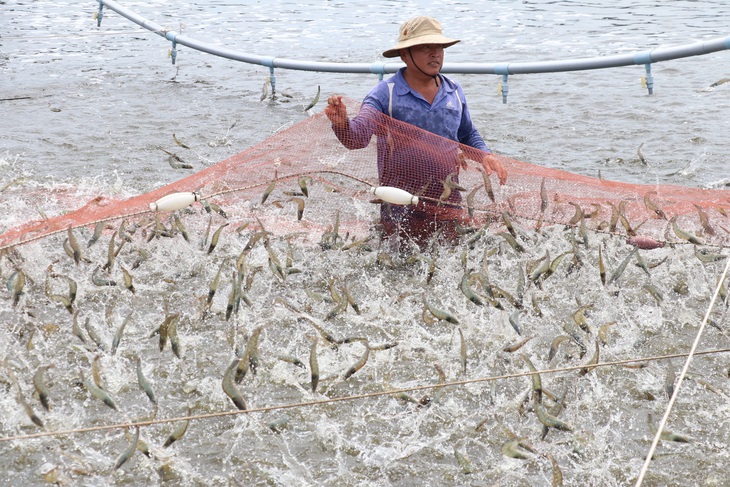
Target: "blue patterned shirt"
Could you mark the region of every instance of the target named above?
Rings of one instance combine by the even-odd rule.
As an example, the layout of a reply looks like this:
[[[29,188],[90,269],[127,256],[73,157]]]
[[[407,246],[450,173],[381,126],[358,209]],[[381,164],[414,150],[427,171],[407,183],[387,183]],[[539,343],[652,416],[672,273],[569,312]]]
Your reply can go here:
[[[359,112],[344,129],[333,128],[336,135],[343,145],[349,149],[361,149],[368,145],[373,135],[377,136],[377,152],[379,181],[381,185],[394,186],[418,195],[439,198],[443,190],[442,181],[451,173],[459,174],[458,142],[482,151],[491,152],[472,122],[462,88],[457,82],[439,74],[439,88],[433,103],[429,103],[421,94],[410,88],[404,77],[403,68],[390,78],[377,84],[365,98]],[[459,192],[454,191],[448,199],[453,203],[461,200]],[[409,124],[399,124],[386,117],[392,113],[393,119]],[[437,136],[433,137],[412,127],[420,128]],[[454,176],[452,180],[457,181],[459,176]],[[479,156],[471,155],[472,160]]]
[[[431,105],[421,94],[410,88],[403,75],[405,68],[401,68],[398,72],[388,79],[377,84],[364,100],[363,104],[369,105],[381,112],[401,121],[411,124],[445,138],[488,152],[488,147],[472,122],[470,114],[462,88],[458,83],[444,76],[439,73],[439,90]],[[390,97],[388,83],[394,83],[392,102],[392,115],[389,111]]]

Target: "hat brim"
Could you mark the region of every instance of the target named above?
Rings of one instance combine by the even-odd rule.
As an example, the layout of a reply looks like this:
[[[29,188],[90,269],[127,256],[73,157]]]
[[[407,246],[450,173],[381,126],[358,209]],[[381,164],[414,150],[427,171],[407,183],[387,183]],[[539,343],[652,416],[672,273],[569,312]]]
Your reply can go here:
[[[417,45],[428,44],[436,44],[441,45],[445,48],[449,47],[459,42],[459,39],[453,39],[440,35],[430,34],[409,39],[405,41],[398,42],[395,47],[387,50],[382,53],[383,57],[390,58],[399,57],[399,51],[402,49],[406,49]]]

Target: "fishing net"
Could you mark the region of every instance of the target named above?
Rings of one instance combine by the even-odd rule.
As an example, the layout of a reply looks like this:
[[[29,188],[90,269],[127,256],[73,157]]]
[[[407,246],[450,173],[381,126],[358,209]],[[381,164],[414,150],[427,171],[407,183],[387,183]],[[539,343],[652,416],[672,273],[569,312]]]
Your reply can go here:
[[[30,221],[7,230],[0,237],[0,248],[8,248],[75,227],[91,227],[98,222],[153,214],[149,204],[170,193],[196,191],[207,209],[212,202],[222,207],[232,223],[269,224],[267,230],[281,234],[294,231],[305,231],[315,237],[336,223],[355,238],[378,220],[379,201],[369,190],[378,185],[400,187],[420,197],[416,211],[423,211],[431,221],[457,221],[456,231],[466,232],[492,222],[502,225],[518,224],[531,231],[550,224],[570,225],[584,230],[609,233],[624,237],[649,237],[653,241],[646,244],[642,238],[633,239],[639,245],[653,246],[664,242],[705,244],[726,247],[730,239],[730,191],[683,187],[674,185],[640,185],[603,180],[496,156],[508,173],[507,183],[501,186],[495,174],[486,174],[481,162],[484,154],[475,149],[452,142],[381,114],[371,114],[369,119],[375,140],[363,149],[349,150],[337,139],[326,116],[320,113],[279,132],[239,154],[178,181],[145,194],[121,201],[100,195],[78,209],[45,219]],[[388,153],[388,167],[384,167],[379,182],[376,152],[377,144]],[[358,103],[348,100],[352,112],[358,109]],[[159,212],[157,220],[168,218],[170,213]]]
[[[163,188],[123,201],[100,195],[79,208],[76,189],[58,186],[42,194],[7,185],[1,196],[12,202],[0,241],[0,275],[6,288],[0,301],[2,366],[0,440],[5,466],[0,475],[2,485],[28,485],[39,481],[76,484],[177,482],[181,485],[230,485],[229,478],[274,485],[393,483],[453,485],[459,470],[483,484],[544,484],[549,451],[578,484],[623,485],[632,481],[630,464],[646,452],[646,438],[664,402],[656,399],[675,381],[670,359],[678,360],[704,315],[713,321],[707,333],[712,349],[692,366],[695,379],[671,428],[695,434],[700,440],[684,450],[667,450],[673,464],[656,469],[652,484],[725,477],[727,460],[696,445],[728,444],[730,431],[716,426],[727,414],[716,406],[726,396],[710,382],[727,380],[728,281],[722,271],[728,253],[701,247],[728,247],[730,191],[608,182],[497,156],[509,175],[505,185],[483,167],[484,154],[382,116],[369,120],[376,138],[363,149],[347,149],[322,113],[281,131],[241,153]],[[384,205],[371,187],[396,186],[416,195],[425,233],[446,222],[463,243],[396,255],[376,248],[377,224],[399,205]],[[526,411],[534,384],[526,361],[543,371],[540,393],[551,408],[566,399],[561,418],[575,430],[544,433],[539,417]],[[150,206],[169,194],[198,192],[201,201],[175,211],[151,211]],[[17,224],[18,214],[34,214],[37,207],[50,217]],[[393,164],[377,169],[377,143]],[[539,450],[516,449],[519,438],[529,438]],[[620,367],[610,361],[637,362],[637,358],[654,365]],[[627,238],[644,249],[666,244],[664,249],[640,251],[625,244]],[[40,400],[45,375],[50,408]],[[125,448],[136,443],[149,458]],[[473,384],[453,385],[457,378],[475,379]],[[31,396],[31,382],[41,403]],[[721,306],[713,306],[716,289]]]

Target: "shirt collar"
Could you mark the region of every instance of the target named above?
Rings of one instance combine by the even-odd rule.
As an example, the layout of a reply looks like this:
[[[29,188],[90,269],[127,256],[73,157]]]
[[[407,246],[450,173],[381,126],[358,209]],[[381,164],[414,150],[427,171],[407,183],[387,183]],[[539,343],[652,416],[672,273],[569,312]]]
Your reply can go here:
[[[394,90],[397,95],[404,95],[411,91],[417,93],[416,91],[411,89],[404,77],[403,73],[406,69],[405,67],[398,70],[395,75],[395,83]],[[448,95],[455,91],[455,86],[445,77],[440,73],[438,74],[440,86],[440,90],[444,90]],[[437,94],[437,98],[433,101],[435,102],[440,98]]]

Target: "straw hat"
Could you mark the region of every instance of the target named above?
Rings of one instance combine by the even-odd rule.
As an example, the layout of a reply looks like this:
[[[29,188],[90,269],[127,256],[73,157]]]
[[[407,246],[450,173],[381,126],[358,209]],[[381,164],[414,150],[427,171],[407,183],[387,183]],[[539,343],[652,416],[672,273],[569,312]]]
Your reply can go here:
[[[422,44],[439,44],[446,48],[461,41],[457,39],[453,39],[443,36],[441,23],[437,20],[433,18],[425,16],[419,16],[403,23],[400,28],[398,40],[396,46],[383,52],[383,56],[387,58],[399,57],[399,50]]]

